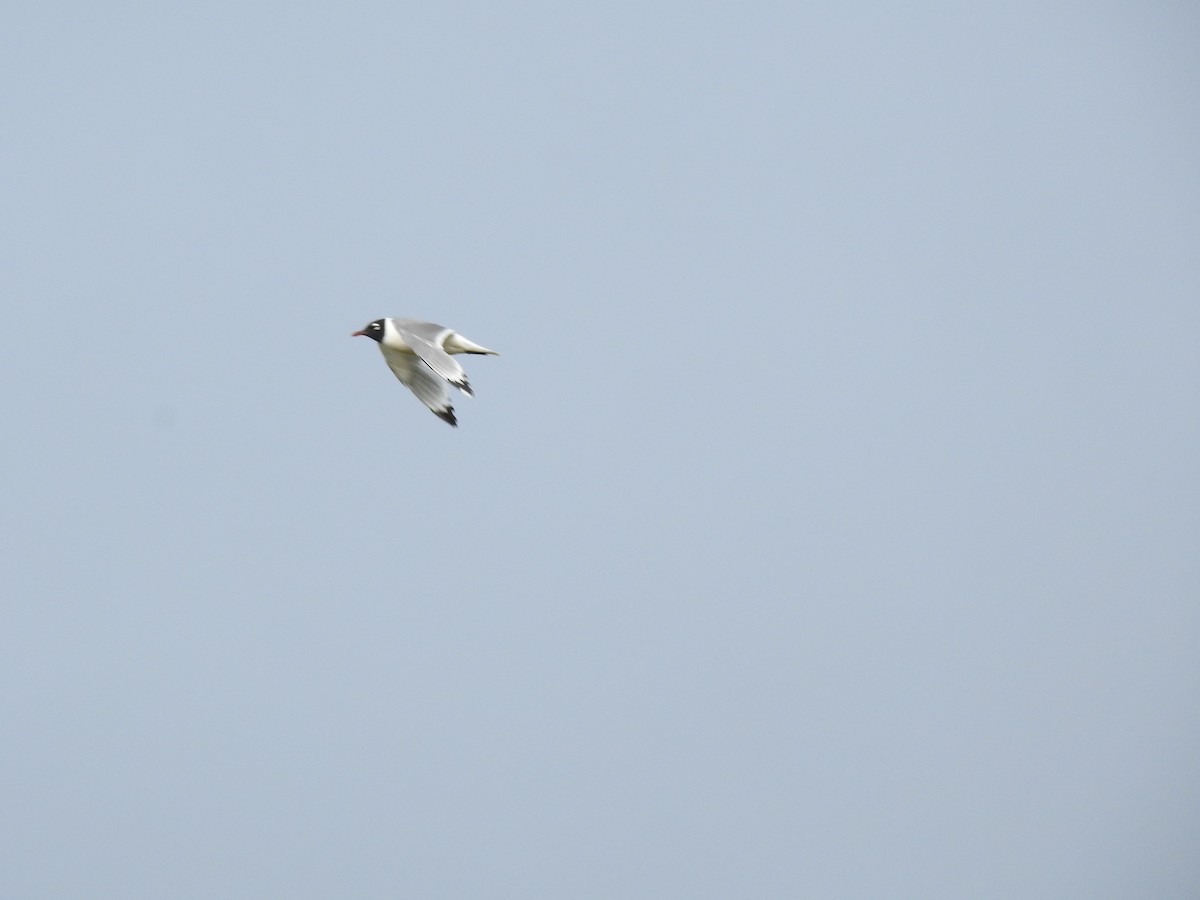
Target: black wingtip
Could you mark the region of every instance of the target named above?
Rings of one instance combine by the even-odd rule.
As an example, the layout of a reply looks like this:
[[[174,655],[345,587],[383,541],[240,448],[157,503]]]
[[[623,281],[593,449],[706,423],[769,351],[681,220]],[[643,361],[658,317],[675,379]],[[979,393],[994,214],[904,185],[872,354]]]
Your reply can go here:
[[[448,407],[443,410],[433,410],[434,414],[453,427],[457,427],[457,421],[452,407]]]

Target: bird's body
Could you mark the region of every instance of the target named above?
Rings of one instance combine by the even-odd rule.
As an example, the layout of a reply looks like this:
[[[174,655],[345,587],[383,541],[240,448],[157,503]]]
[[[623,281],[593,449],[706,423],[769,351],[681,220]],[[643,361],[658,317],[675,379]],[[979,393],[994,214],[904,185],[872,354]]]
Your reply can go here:
[[[451,329],[429,322],[408,318],[394,317],[375,320],[353,335],[366,335],[376,341],[390,369],[433,413],[453,426],[457,424],[446,383],[452,384],[469,396],[474,395],[461,364],[452,358],[454,354],[500,355],[494,351],[478,345]]]

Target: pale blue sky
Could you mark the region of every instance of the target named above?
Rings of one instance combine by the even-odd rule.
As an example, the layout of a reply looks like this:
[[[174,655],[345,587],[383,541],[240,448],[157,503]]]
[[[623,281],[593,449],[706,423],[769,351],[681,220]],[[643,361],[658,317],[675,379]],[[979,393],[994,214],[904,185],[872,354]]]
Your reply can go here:
[[[0,19],[4,423],[7,427],[0,622],[0,896],[16,898],[1115,898],[1193,898],[1200,892],[1200,108],[1200,12],[1188,3],[801,4],[215,3],[10,4]],[[478,397],[457,402],[460,429],[446,428],[391,377],[373,345],[348,333],[383,314],[433,318],[504,354],[466,361]]]

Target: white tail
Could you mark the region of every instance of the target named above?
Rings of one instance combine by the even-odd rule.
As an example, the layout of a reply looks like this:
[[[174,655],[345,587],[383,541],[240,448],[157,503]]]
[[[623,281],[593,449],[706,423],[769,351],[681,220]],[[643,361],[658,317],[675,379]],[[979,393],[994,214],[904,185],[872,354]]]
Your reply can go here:
[[[499,355],[499,353],[474,343],[456,332],[452,332],[444,339],[443,348],[448,354],[457,354],[461,353],[485,355]]]

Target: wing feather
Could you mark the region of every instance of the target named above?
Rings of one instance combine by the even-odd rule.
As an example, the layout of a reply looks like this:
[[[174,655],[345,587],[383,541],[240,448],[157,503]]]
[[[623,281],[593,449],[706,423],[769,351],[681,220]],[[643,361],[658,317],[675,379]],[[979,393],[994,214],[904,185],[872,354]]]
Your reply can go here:
[[[433,372],[423,359],[418,356],[394,350],[380,345],[385,361],[395,376],[422,402],[436,415],[456,428],[457,423],[445,381]]]

